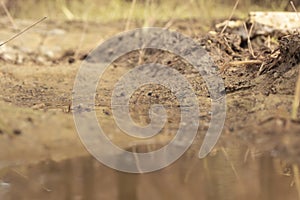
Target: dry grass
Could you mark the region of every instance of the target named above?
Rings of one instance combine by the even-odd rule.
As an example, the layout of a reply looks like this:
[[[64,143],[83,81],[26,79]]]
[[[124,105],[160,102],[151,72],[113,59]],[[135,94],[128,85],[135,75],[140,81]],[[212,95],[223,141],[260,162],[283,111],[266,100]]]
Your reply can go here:
[[[134,0],[135,4],[134,9],[132,9],[132,1],[128,0],[72,0],[55,0],[51,1],[47,0],[21,0],[11,0],[8,4],[9,11],[14,18],[34,18],[34,19],[46,16],[51,19],[55,20],[60,19],[74,20],[105,21],[128,19],[128,15],[133,20],[141,20],[145,21],[154,20],[168,20],[174,18],[196,18],[201,19],[208,24],[210,23],[212,19],[225,18],[231,15],[233,5],[236,0],[213,0],[209,1],[201,0],[190,0],[186,1],[176,0]],[[239,9],[235,11],[235,16],[246,17],[249,11],[262,10],[282,10],[283,8],[282,4],[271,2],[264,8],[251,4],[251,0],[245,0],[240,2]]]
[[[226,24],[222,30],[221,33],[222,35],[228,26],[229,22],[232,18],[239,4],[240,0],[237,0],[234,6],[229,18],[228,19]]]

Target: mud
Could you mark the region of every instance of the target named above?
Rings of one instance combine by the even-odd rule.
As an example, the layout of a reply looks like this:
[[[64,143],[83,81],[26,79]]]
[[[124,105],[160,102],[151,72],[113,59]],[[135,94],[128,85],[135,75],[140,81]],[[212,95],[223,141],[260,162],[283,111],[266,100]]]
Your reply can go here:
[[[96,160],[90,157],[79,157],[58,162],[50,161],[42,162],[37,165],[32,165],[25,167],[16,168],[7,173],[3,180],[3,186],[1,191],[6,199],[72,199],[76,198],[81,199],[109,199],[114,200],[129,199],[133,200],[140,199],[186,199],[190,200],[197,199],[244,199],[248,200],[255,199],[297,199],[297,190],[289,185],[293,182],[293,177],[292,166],[264,155],[256,158],[250,156],[244,160],[244,156],[247,150],[244,148],[234,149],[234,148],[228,151],[221,151],[203,160],[199,160],[196,158],[184,157],[179,160],[173,165],[161,171],[149,174],[137,175],[123,173],[119,173],[102,165]],[[186,162],[192,163],[187,166]]]

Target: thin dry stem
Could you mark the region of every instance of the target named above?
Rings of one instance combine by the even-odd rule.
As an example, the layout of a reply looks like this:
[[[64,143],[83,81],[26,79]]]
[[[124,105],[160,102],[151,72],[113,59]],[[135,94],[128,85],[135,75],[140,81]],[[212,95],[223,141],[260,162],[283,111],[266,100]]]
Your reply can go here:
[[[174,19],[173,18],[171,19],[164,25],[164,29],[169,29],[174,23]]]
[[[256,58],[256,56],[255,56],[251,41],[251,36],[253,29],[254,25],[252,22],[252,24],[249,31],[248,30],[246,24],[247,23],[243,23],[245,30],[247,34],[247,39],[248,47],[249,51],[254,58]]]
[[[297,80],[295,92],[293,104],[292,111],[292,119],[296,120],[298,115],[299,106],[300,100],[300,71],[299,69],[298,75],[298,79]],[[300,70],[300,65],[299,64],[298,67]]]
[[[290,1],[290,3],[293,9],[296,13],[299,20],[300,20],[300,16],[293,2],[294,1]]]
[[[13,36],[7,40],[1,43],[0,46],[0,47],[4,45],[18,37],[24,33],[32,28],[46,19],[48,17],[43,17],[43,18],[39,20],[33,24],[27,27],[18,33]]]
[[[14,20],[9,11],[7,7],[3,1],[4,0],[1,0],[1,4],[8,18],[12,25],[13,25],[14,29],[18,29],[18,28]]]
[[[74,15],[67,6],[66,3],[66,1],[64,0],[60,0],[62,1],[58,1],[61,9],[63,13],[67,18],[69,20],[74,20],[75,16]]]
[[[247,162],[250,151],[250,148],[248,148],[244,156],[244,163],[246,163]]]
[[[259,60],[246,60],[244,61],[233,61],[225,64],[221,69],[222,72],[226,71],[227,69],[232,67],[241,66],[253,64],[263,64],[263,62]]]
[[[233,61],[229,63],[227,63],[231,66],[247,65],[250,64],[260,64],[264,63],[260,60],[247,60],[243,61]]]
[[[227,28],[229,24],[229,22],[232,18],[236,10],[238,5],[239,5],[239,0],[237,0],[234,6],[230,16],[227,21],[226,25],[224,27],[221,32],[221,34],[223,34]]]

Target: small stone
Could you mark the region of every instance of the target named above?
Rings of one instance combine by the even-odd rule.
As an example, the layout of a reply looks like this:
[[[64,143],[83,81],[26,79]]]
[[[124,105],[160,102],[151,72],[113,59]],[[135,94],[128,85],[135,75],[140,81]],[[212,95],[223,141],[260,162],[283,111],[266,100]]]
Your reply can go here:
[[[76,61],[74,57],[70,57],[69,59],[68,57],[68,63],[71,64],[75,63],[75,61]]]
[[[14,135],[21,135],[22,133],[23,132],[19,129],[14,129],[13,132]]]
[[[0,180],[0,186],[3,187],[10,187],[10,183],[7,183]]]
[[[103,110],[103,113],[108,116],[111,114],[106,110]]]
[[[279,78],[279,73],[277,72],[276,71],[273,75],[275,79]]]
[[[28,116],[27,121],[33,123],[33,120],[30,116],[29,118]]]
[[[43,103],[39,103],[41,104],[36,104],[31,107],[32,109],[36,110],[45,108],[47,106]]]

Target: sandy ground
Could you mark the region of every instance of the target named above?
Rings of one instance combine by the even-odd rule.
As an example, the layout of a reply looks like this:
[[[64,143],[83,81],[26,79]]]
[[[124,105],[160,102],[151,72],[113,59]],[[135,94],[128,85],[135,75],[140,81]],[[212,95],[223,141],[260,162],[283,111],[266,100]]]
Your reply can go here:
[[[85,55],[98,44],[111,36],[124,30],[124,22],[118,22],[107,24],[87,24],[79,22],[56,22],[46,21],[10,43],[3,47],[0,68],[0,133],[0,153],[1,167],[26,163],[34,163],[44,160],[61,160],[88,154],[78,137],[72,115],[71,95],[76,74]],[[279,66],[266,70],[262,75],[258,75],[259,65],[243,66],[226,68],[221,74],[225,82],[227,107],[227,116],[221,139],[218,144],[219,147],[229,145],[234,141],[258,150],[267,152],[293,162],[299,160],[299,135],[300,121],[290,120],[295,85],[298,71],[296,67],[290,67],[284,70]],[[121,135],[113,120],[110,108],[110,98],[113,87],[120,76],[133,67],[135,62],[139,61],[139,55],[136,51],[126,57],[118,59],[105,73],[101,86],[97,91],[96,108],[98,119],[108,133],[112,141],[124,148],[131,148],[136,142],[126,135]],[[161,102],[168,107],[167,112],[170,117],[165,127],[160,135],[152,139],[150,143],[161,145],[171,140],[176,132],[180,115],[174,95],[162,87],[144,87],[135,93],[132,98],[132,116],[138,123],[145,124],[149,121],[147,113],[151,103]],[[208,127],[210,116],[209,110],[210,100],[204,81],[184,62],[172,55],[155,52],[149,52],[141,62],[145,63],[154,58],[160,63],[172,66],[190,80],[203,109],[199,117],[202,125],[199,129],[199,135],[191,152],[195,152]],[[190,21],[175,21],[171,28],[187,35],[192,36],[209,51],[222,71],[220,57],[226,58],[221,53],[226,51],[229,60],[233,56],[219,42],[213,41],[213,36],[208,36],[200,29],[195,19],[192,27]],[[9,22],[3,19],[0,23],[0,39],[4,40],[16,32],[9,28]],[[22,20],[17,22],[23,28],[33,22]],[[157,24],[162,26],[167,23]],[[229,43],[234,46],[234,42]]]

